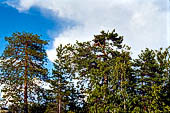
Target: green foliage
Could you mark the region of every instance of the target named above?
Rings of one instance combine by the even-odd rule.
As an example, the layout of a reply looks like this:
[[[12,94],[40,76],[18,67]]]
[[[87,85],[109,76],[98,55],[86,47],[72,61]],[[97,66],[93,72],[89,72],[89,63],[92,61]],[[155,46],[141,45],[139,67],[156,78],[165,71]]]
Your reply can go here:
[[[112,32],[107,32],[106,34],[103,30],[100,35],[94,35],[95,39],[93,41],[87,42],[78,42],[74,45],[67,48],[73,53],[71,53],[72,57],[69,59],[72,59],[73,68],[75,69],[79,76],[78,77],[79,82],[78,83],[78,87],[79,85],[81,91],[87,96],[87,101],[89,109],[89,112],[112,112],[116,110],[116,112],[120,111],[124,111],[128,110],[126,104],[128,100],[128,92],[127,90],[130,86],[131,80],[130,82],[129,78],[133,78],[132,73],[131,64],[131,59],[129,49],[130,49],[127,45],[122,45],[123,37],[118,35],[115,31],[114,29]]]
[[[69,52],[71,51],[69,59],[72,59],[69,61],[74,71],[73,72],[77,73],[78,84],[77,86],[86,97],[87,106],[88,106],[87,112],[96,112],[94,113],[103,112],[143,112],[168,112],[169,106],[169,99],[168,95],[169,91],[169,74],[169,54],[168,47],[163,53],[161,49],[156,51],[147,49],[140,54],[138,59],[132,60],[130,54],[130,48],[127,46],[122,44],[123,38],[122,36],[118,36],[114,29],[112,32],[106,32],[102,31],[100,35],[95,35],[94,40],[86,42],[78,42],[73,45],[68,45],[67,48]],[[167,92],[165,94],[162,92]]]
[[[169,58],[170,58],[168,50],[170,48],[168,48],[164,51],[162,51],[162,49],[154,51],[155,50],[149,50],[148,47],[145,51],[141,51],[143,52],[139,55],[139,59],[134,60],[135,72],[136,77],[137,79],[136,86],[135,90],[136,89],[137,100],[142,102],[135,106],[140,108],[139,112],[168,112],[169,104],[165,103],[166,101],[165,99],[164,101],[163,95],[167,95],[167,94],[164,88],[170,87],[168,86],[169,80],[168,81],[169,77]],[[166,98],[167,100],[169,99],[167,98]]]
[[[75,89],[73,81],[74,77],[74,75],[70,62],[70,55],[68,49],[67,51],[67,46],[63,47],[61,44],[57,49],[56,47],[57,54],[57,58],[53,64],[54,64],[54,68],[52,71],[52,75],[50,81],[49,79],[50,87],[49,93],[52,95],[51,101],[52,100],[51,104],[50,102],[48,108],[46,112],[57,112],[62,113],[71,112],[75,112],[80,108],[79,105],[78,98],[80,98],[80,96],[78,90]]]
[[[23,112],[24,104],[24,92],[25,80],[28,81],[28,96],[29,104],[28,108],[30,113],[85,113],[157,113],[164,112],[162,113],[170,112],[170,52],[169,54],[170,47],[165,49],[153,50],[147,48],[143,50],[137,59],[132,59],[131,56],[130,47],[123,44],[123,36],[119,36],[114,30],[111,32],[106,32],[102,31],[99,35],[94,35],[94,39],[92,41],[82,42],[77,41],[74,45],[69,44],[65,46],[61,45],[56,48],[56,59],[53,63],[52,75],[48,78],[49,89],[44,89],[35,83],[35,81],[42,81],[47,79],[47,69],[43,66],[46,62],[46,55],[44,47],[48,42],[39,39],[39,36],[27,33],[14,33],[12,37],[6,37],[6,41],[9,43],[6,48],[1,58],[1,73],[0,80],[1,85],[5,84],[1,92],[4,92],[3,99],[12,103],[9,107],[10,111],[15,112]]]
[[[39,92],[41,88],[38,84],[37,81],[45,80],[47,77],[47,70],[44,66],[44,65],[47,61],[47,57],[44,46],[47,45],[47,41],[40,40],[40,36],[29,33],[21,33],[17,32],[19,33],[13,33],[11,37],[5,37],[5,39],[8,43],[2,55],[1,60],[1,64],[0,68],[1,72],[0,81],[1,84],[4,84],[2,91],[4,93],[3,97],[5,101],[9,101],[13,106],[16,106],[22,108],[24,102],[27,107],[26,103],[25,103],[28,97],[29,102],[33,101],[35,102],[39,102],[39,100],[38,100],[42,94]],[[36,98],[34,97],[39,96]]]

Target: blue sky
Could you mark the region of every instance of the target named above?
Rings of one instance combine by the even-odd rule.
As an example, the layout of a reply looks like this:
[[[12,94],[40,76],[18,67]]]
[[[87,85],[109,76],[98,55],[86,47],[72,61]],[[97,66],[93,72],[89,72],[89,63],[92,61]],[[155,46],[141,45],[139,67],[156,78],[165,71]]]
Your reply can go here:
[[[93,35],[98,34],[102,30],[106,31],[116,29],[117,33],[124,36],[124,43],[125,43],[132,47],[131,51],[133,56],[135,57],[139,54],[142,49],[148,48],[157,49],[161,47],[166,47],[170,45],[170,4],[169,0],[87,0],[83,1],[71,0],[5,0],[1,0],[0,9],[0,40],[1,44],[0,49],[1,54],[5,46],[4,37],[9,36],[14,32],[19,31],[31,32],[41,34],[43,39],[50,40],[50,44],[47,48],[48,57],[50,61],[54,61],[56,53],[55,48],[60,44],[75,43],[76,40],[85,41],[93,39]]]
[[[29,32],[37,34],[42,35],[42,39],[47,40],[52,40],[49,36],[47,31],[51,29],[58,28],[58,29],[62,26],[58,24],[57,25],[56,21],[51,20],[50,18],[46,18],[42,16],[38,10],[38,9],[34,8],[30,9],[29,12],[30,13],[19,13],[18,10],[15,9],[5,4],[0,4],[0,11],[1,15],[0,22],[0,42],[1,44],[0,49],[0,53],[1,55],[7,43],[4,39],[5,36],[11,36],[13,32]],[[52,65],[50,62],[48,65],[48,67],[49,69]],[[50,48],[50,46],[46,47],[49,48]],[[59,19],[58,21],[60,21]]]
[[[39,8],[35,7],[30,8],[28,11],[23,12],[19,12],[17,9],[10,6],[1,2],[0,5],[0,16],[1,14],[0,23],[0,44],[1,42],[0,50],[0,54],[2,54],[3,50],[4,50],[7,43],[3,37],[10,36],[15,32],[28,32],[36,34],[42,35],[41,39],[47,40],[49,41],[49,45],[45,48],[49,49],[52,48],[53,37],[54,35],[57,36],[64,28],[64,27],[73,25],[70,23],[64,19],[55,18],[55,20],[50,16],[52,15],[44,16],[42,15]],[[50,63],[49,61],[48,68],[51,69],[52,65],[51,61]],[[53,31],[54,29],[56,34],[51,33],[51,34],[49,33]]]
[[[6,4],[2,4],[1,2],[0,7],[0,12],[1,16],[0,21],[0,40],[1,44],[0,48],[0,52],[1,54],[4,48],[6,43],[4,39],[5,36],[12,36],[10,35],[14,32],[30,32],[36,34],[42,35],[42,37],[41,38],[45,40],[51,40],[51,42],[50,43],[52,43],[52,37],[50,37],[49,32],[55,29],[55,30],[59,32],[61,31],[63,26],[60,23],[63,21],[59,19],[58,19],[54,21],[54,20],[49,17],[42,16],[38,8],[32,7],[34,8],[29,9],[29,11],[21,13],[16,9],[11,7]],[[51,44],[49,44],[48,48],[50,48],[50,46]]]

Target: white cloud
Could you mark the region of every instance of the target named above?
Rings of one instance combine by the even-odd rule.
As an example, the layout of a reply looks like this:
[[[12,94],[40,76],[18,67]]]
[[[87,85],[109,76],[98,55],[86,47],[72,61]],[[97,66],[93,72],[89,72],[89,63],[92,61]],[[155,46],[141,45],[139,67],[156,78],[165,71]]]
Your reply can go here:
[[[73,43],[77,40],[82,41],[91,40],[94,34],[98,34],[102,30],[111,30],[115,28],[117,32],[125,37],[125,41],[128,45],[132,46],[132,50],[135,56],[139,53],[141,49],[143,49],[147,47],[152,48],[158,48],[164,46],[164,47],[168,45],[168,33],[168,29],[170,25],[168,21],[168,16],[169,12],[167,7],[170,7],[168,0],[19,0],[17,6],[16,4],[12,4],[9,1],[8,4],[16,8],[20,11],[26,11],[33,6],[39,7],[42,9],[46,9],[52,12],[49,12],[54,15],[54,17],[58,17],[66,19],[74,20],[77,24],[76,26],[66,29],[60,34],[55,37],[53,44],[53,48],[47,51],[49,59],[53,61],[55,58],[55,49],[60,43],[64,44],[69,43]]]

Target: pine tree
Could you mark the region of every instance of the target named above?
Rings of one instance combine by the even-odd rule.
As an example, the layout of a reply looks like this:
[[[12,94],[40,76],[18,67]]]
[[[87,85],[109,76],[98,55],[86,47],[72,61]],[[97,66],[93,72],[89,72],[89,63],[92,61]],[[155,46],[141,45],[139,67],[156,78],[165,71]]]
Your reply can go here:
[[[93,37],[95,37],[93,41],[85,42],[78,42],[73,46],[72,53],[73,57],[72,58],[73,67],[77,70],[79,81],[79,86],[82,91],[86,94],[89,108],[88,112],[92,112],[96,113],[101,112],[112,112],[116,111],[117,112],[121,111],[125,111],[127,110],[126,105],[128,100],[127,89],[130,80],[129,79],[131,75],[131,63],[130,52],[128,52],[129,49],[130,48],[122,44],[123,38],[122,36],[118,36],[114,29],[112,32],[107,32],[106,34],[103,30],[100,35],[96,35]],[[123,101],[121,100],[123,97]]]
[[[138,105],[136,105],[135,112],[137,108],[140,112],[168,112],[169,106],[165,105],[161,98],[161,93],[163,90],[163,89],[167,83],[167,78],[169,75],[167,74],[168,72],[167,68],[169,68],[169,65],[167,61],[169,59],[168,56],[168,52],[167,50],[163,52],[161,51],[163,49],[160,49],[160,51],[149,50],[148,48],[140,54],[138,59],[134,60],[135,65],[135,73],[137,81],[136,85],[136,89],[137,95],[138,96],[137,100]]]
[[[166,48],[163,50],[161,47],[160,49],[155,51],[156,55],[156,58],[159,65],[159,71],[158,71],[160,75],[159,82],[160,83],[158,88],[156,89],[160,89],[158,91],[159,95],[158,95],[159,100],[161,100],[161,104],[159,104],[159,108],[164,112],[170,111],[170,95],[169,97],[170,93],[170,73],[169,75],[170,71],[170,52],[169,54],[170,47]]]
[[[44,65],[47,61],[47,57],[44,46],[47,45],[47,41],[44,41],[39,38],[41,37],[36,34],[35,35],[31,33],[22,33],[16,32],[18,33],[13,33],[11,37],[5,37],[5,39],[8,43],[3,53],[1,63],[1,77],[0,75],[1,84],[5,84],[4,88],[3,88],[2,92],[4,92],[3,98],[6,99],[14,105],[19,105],[21,108],[24,104],[24,113],[28,113],[28,101],[34,98],[34,93],[37,87],[39,87],[37,83],[36,85],[35,79],[42,80],[46,79],[47,77],[47,70],[44,66]]]
[[[54,112],[61,113],[72,112],[76,112],[77,109],[78,111],[79,106],[78,102],[79,94],[74,86],[74,84],[72,80],[74,79],[74,73],[70,63],[71,63],[70,58],[71,55],[70,55],[69,51],[65,45],[64,48],[61,44],[60,46],[56,48],[57,55],[57,58],[53,64],[54,65],[54,69],[52,71],[52,75],[50,81],[49,79],[50,87],[50,93],[52,94],[52,98],[53,102],[48,105],[51,105],[46,112]],[[52,109],[53,107],[53,111]],[[51,111],[50,109],[51,108]]]

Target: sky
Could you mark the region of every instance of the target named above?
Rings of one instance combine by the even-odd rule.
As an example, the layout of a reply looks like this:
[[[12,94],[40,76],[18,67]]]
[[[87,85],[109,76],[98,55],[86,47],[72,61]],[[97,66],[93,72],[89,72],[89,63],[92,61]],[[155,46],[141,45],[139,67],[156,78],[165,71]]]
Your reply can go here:
[[[170,46],[170,0],[0,0],[0,44],[1,42],[0,51],[0,55],[7,44],[4,40],[4,36],[11,36],[12,33],[17,31],[22,32],[33,32],[31,33],[42,35],[42,39],[51,41],[47,47],[47,54],[50,61],[54,61],[56,57],[56,53],[55,48],[60,44],[75,43],[76,40],[81,41],[88,41],[93,39],[93,36],[99,34],[101,30],[110,31],[116,28],[116,31],[119,35],[124,36],[124,43],[131,46],[132,56],[137,57],[141,50],[147,48],[157,49],[161,47],[166,47]]]

